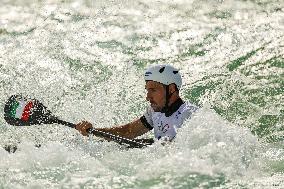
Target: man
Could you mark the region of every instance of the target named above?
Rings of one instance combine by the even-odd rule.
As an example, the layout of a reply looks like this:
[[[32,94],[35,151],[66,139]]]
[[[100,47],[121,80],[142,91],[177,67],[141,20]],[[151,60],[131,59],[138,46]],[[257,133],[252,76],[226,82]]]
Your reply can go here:
[[[179,93],[182,83],[181,75],[179,74],[178,70],[173,67],[169,65],[156,65],[149,68],[145,73],[145,79],[146,83],[145,88],[147,92],[146,100],[150,102],[150,105],[147,109],[143,116],[137,119],[130,123],[121,126],[109,128],[101,128],[97,130],[106,132],[126,138],[133,139],[139,136],[144,134],[153,129],[154,129],[154,134],[156,139],[163,139],[169,141],[173,140],[177,133],[176,129],[181,127],[183,123],[186,119],[191,117],[192,113],[196,111],[197,107],[188,102],[185,102],[180,98]],[[92,124],[88,122],[84,121],[76,125],[76,129],[85,136],[88,135],[87,130],[88,128],[92,128]]]

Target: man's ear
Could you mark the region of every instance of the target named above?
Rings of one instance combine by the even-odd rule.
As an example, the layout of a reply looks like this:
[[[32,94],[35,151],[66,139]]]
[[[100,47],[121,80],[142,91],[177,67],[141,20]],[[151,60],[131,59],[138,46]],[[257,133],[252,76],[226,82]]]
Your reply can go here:
[[[176,87],[175,84],[170,84],[169,86],[169,90],[170,94],[175,92],[176,91]]]

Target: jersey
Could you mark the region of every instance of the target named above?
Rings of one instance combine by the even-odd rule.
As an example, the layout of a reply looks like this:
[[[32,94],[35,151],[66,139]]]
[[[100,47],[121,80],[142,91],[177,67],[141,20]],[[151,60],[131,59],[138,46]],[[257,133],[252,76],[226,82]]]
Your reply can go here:
[[[140,119],[144,126],[150,130],[154,129],[154,134],[156,139],[160,139],[164,137],[165,137],[169,140],[170,140],[174,139],[177,133],[177,129],[180,128],[185,120],[191,117],[194,112],[198,109],[198,107],[188,102],[184,102],[180,99],[179,99],[171,105],[166,112],[156,112],[149,106],[144,114]]]

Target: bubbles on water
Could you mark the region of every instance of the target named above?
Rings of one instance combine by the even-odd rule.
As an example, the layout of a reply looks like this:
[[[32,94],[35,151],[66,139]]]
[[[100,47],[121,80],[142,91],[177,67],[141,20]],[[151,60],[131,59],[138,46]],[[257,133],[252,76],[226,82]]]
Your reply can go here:
[[[8,145],[17,147],[16,153],[9,153],[1,148],[0,185],[6,188],[36,187],[63,188],[77,187],[128,188],[218,187],[224,185],[229,187],[244,186],[255,188],[275,186],[281,188],[283,177],[282,145],[273,144],[265,147],[244,127],[261,128],[255,132],[261,136],[268,134],[282,135],[283,109],[281,95],[281,78],[283,70],[283,14],[280,1],[204,1],[197,3],[193,1],[167,1],[163,2],[143,1],[135,2],[121,1],[117,4],[110,1],[51,1],[39,2],[5,0],[0,9],[0,84],[2,93],[0,101],[4,102],[10,95],[17,93],[25,93],[40,100],[58,116],[72,122],[77,122],[83,119],[91,121],[96,127],[108,127],[128,122],[140,116],[145,109],[143,71],[148,64],[163,63],[171,63],[182,70],[184,83],[183,97],[203,106],[207,102],[212,104],[216,112],[235,124],[229,123],[208,109],[203,109],[191,120],[184,125],[173,144],[164,146],[159,143],[145,149],[127,149],[111,142],[101,142],[95,137],[87,140],[74,130],[59,125],[23,128],[10,127],[1,119],[0,142],[1,146]],[[274,175],[265,175],[266,171]]]

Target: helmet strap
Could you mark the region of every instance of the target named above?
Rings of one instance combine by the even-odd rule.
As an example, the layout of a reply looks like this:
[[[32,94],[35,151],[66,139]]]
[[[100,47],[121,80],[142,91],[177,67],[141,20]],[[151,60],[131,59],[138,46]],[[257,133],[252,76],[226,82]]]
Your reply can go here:
[[[175,91],[171,93],[169,93],[169,85],[165,85],[166,94],[165,95],[166,100],[165,105],[162,109],[161,113],[162,112],[167,113],[169,110],[169,101],[171,97],[176,91]]]
[[[165,107],[164,107],[166,111],[168,110],[169,106],[169,101],[170,97],[169,90],[169,85],[166,85],[166,98]]]

